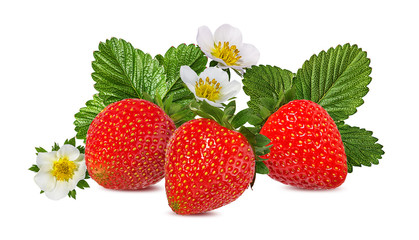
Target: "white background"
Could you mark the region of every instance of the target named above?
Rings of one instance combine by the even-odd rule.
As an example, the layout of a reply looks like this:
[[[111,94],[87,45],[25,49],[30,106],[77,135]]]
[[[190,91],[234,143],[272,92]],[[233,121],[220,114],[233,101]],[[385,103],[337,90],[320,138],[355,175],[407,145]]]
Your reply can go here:
[[[418,70],[419,66],[418,7],[414,1],[290,1],[286,3],[279,1],[165,1],[73,1],[66,3],[55,1],[1,1],[0,6],[0,100],[1,172],[0,239],[7,239],[219,239],[259,238],[285,239],[418,239],[419,210],[418,183],[418,105],[417,94],[419,86]],[[275,65],[295,72],[311,55],[346,42],[358,45],[368,52],[372,68],[370,90],[359,110],[347,123],[374,131],[386,153],[378,166],[356,168],[339,189],[328,191],[306,191],[288,187],[265,176],[259,176],[253,190],[248,190],[235,202],[206,214],[194,216],[178,216],[171,211],[167,204],[163,181],[144,191],[114,191],[103,189],[90,179],[91,189],[78,190],[77,200],[67,198],[57,201],[48,200],[33,181],[34,174],[27,170],[35,161],[35,146],[49,147],[55,141],[60,143],[75,135],[73,123],[75,114],[95,92],[91,78],[93,54],[100,42],[112,37],[122,38],[153,56],[181,43],[195,43],[198,26],[207,25],[214,31],[222,23],[228,23],[242,30],[244,42],[254,44],[261,52],[260,64]],[[241,93],[241,108],[245,107],[246,97]]]

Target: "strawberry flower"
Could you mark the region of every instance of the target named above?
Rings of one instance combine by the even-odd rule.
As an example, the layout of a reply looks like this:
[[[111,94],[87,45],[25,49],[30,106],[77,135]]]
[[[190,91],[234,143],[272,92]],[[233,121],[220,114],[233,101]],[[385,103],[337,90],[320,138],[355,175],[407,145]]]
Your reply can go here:
[[[218,62],[218,66],[221,68],[231,68],[240,72],[243,72],[243,68],[247,68],[257,63],[259,59],[260,55],[259,51],[251,44],[242,43],[242,35],[239,29],[235,28],[228,24],[224,24],[217,29],[213,35],[211,31],[207,26],[203,26],[198,29],[197,42],[202,51],[206,54],[206,56]]]
[[[195,71],[188,66],[182,66],[180,70],[180,75],[182,80],[186,85],[189,89],[195,96],[197,100],[204,101],[208,102],[211,105],[217,107],[222,107],[222,103],[235,96],[239,92],[241,88],[241,84],[237,81],[230,81],[227,73],[221,69],[214,67],[210,67],[206,69],[198,76]]]
[[[49,199],[58,200],[68,195],[68,193],[74,189],[79,181],[85,178],[86,168],[84,157],[77,148],[69,144],[64,144],[58,151],[46,152],[42,152],[38,153],[36,161],[39,168],[39,170],[34,179],[36,183],[46,195]]]

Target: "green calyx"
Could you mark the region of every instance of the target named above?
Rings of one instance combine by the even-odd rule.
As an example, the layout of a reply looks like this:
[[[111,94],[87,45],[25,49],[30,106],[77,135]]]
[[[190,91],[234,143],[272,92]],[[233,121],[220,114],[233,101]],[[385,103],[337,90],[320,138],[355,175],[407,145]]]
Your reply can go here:
[[[172,119],[176,126],[177,127],[188,121],[193,119],[196,115],[192,112],[191,112],[189,107],[187,106],[189,105],[180,104],[176,102],[173,101],[173,95],[171,95],[167,98],[163,100],[160,96],[161,95],[157,94],[153,97],[147,93],[143,93],[143,99],[154,103],[164,110],[164,112]]]
[[[256,166],[255,173],[262,174],[268,174],[269,170],[263,162],[265,159],[260,157],[269,153],[271,147],[269,138],[259,133],[259,128],[243,126],[255,117],[250,109],[244,109],[235,114],[236,108],[236,102],[233,100],[222,108],[215,107],[209,104],[205,101],[199,102],[192,102],[190,105],[190,110],[195,113],[195,114],[204,118],[211,119],[223,126],[231,130],[237,131],[246,137],[255,155],[255,160]],[[254,183],[254,178],[251,185],[252,187]]]

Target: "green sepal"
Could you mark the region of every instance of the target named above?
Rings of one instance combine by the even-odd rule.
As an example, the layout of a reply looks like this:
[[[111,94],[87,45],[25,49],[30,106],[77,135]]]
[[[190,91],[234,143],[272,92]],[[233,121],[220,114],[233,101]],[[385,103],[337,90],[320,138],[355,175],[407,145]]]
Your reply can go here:
[[[255,154],[259,156],[262,156],[267,154],[271,151],[270,150],[269,148],[255,148]]]
[[[71,198],[76,199],[76,190],[74,189],[70,191],[69,190],[68,197]]]
[[[40,169],[39,168],[36,164],[33,164],[28,170],[35,172],[39,172]]]
[[[58,151],[60,149],[60,145],[59,147],[58,143],[54,142],[54,146],[53,144],[51,151]]]
[[[209,67],[216,67],[218,64],[218,62],[214,60],[213,60],[209,63]]]
[[[243,126],[239,129],[239,132],[245,136],[252,147],[253,151],[255,155],[256,169],[255,168],[256,173],[261,174],[267,174],[270,172],[269,171],[263,162],[266,159],[264,159],[259,156],[267,155],[270,151],[270,147],[272,147],[272,145],[270,145],[270,139],[263,135],[257,132],[254,132],[254,129]]]
[[[255,162],[256,166],[255,164],[255,169],[256,173],[261,174],[269,174],[269,170],[267,166],[261,161],[257,161]]]
[[[205,101],[198,102],[194,101],[190,103],[190,110],[195,113],[195,114],[204,118],[212,119],[221,125],[229,129],[234,130],[238,129],[245,124],[253,119],[257,119],[257,118],[250,109],[244,109],[239,112],[235,115],[236,107],[236,103],[234,99],[227,104],[228,105],[223,104],[223,108],[214,107]]]
[[[272,115],[273,111],[266,107],[262,105],[259,105],[259,112],[262,119],[265,119],[269,118],[270,115]]]
[[[221,125],[229,129],[234,130],[234,129],[231,125],[231,118],[233,117],[235,108],[235,103],[229,103],[224,109],[224,111],[221,109],[217,107],[211,105],[205,101],[201,101],[199,102],[193,101],[190,105],[190,110],[196,114],[204,118],[211,119],[215,121]]]
[[[224,113],[223,120],[228,120],[232,118],[233,117],[236,110],[236,103],[235,101],[231,101],[226,105],[225,105],[224,109]]]
[[[89,184],[83,179],[81,180],[77,183],[77,187],[79,187],[81,189],[90,188]]]
[[[73,146],[76,147],[76,142],[75,137],[74,137],[70,139],[66,139],[64,143],[64,144],[68,144]]]
[[[86,171],[85,176],[84,180],[85,179],[90,179],[90,175],[89,175],[88,171]]]
[[[259,133],[259,129],[254,127],[252,128],[245,127],[244,125],[248,120],[251,114],[249,109],[245,109],[234,115],[236,107],[235,101],[231,101],[226,105],[224,105],[224,110],[213,106],[204,101],[200,102],[191,102],[190,107],[191,111],[204,118],[211,119],[215,121],[221,125],[231,130],[235,130],[238,129],[238,132],[244,135],[251,146],[255,155],[256,161],[262,161],[259,156],[265,155],[269,153],[271,145],[269,145],[270,141],[267,137]],[[264,174],[266,173],[266,169],[263,171],[258,171],[258,173]],[[259,169],[263,169],[260,166]]]
[[[79,145],[78,147],[77,145],[77,149],[81,152],[80,153],[84,154],[85,152],[85,146]]]
[[[255,142],[256,140],[255,145],[257,147],[264,147],[266,146],[271,142],[269,138],[261,134],[256,134],[255,137]]]
[[[264,161],[256,160],[255,163],[255,172],[252,180],[250,184],[251,189],[253,189],[253,187],[256,181],[257,174],[269,174],[269,168],[262,162]]]
[[[250,110],[249,119],[248,118],[248,123],[252,125],[256,128],[260,130],[261,129],[263,125],[266,120],[266,119],[261,118],[261,117],[256,115],[253,110]]]
[[[190,110],[188,106],[180,103],[173,102],[173,95],[171,95],[164,100],[161,98],[159,94],[157,94],[153,97],[147,93],[143,93],[144,100],[146,100],[154,103],[164,110],[164,112],[172,119],[176,126],[177,127],[178,127],[184,123],[194,118],[195,116]]]
[[[35,147],[36,153],[37,156],[39,154],[37,153],[46,152],[48,151],[41,147]]]
[[[234,116],[231,121],[231,125],[236,129],[248,122],[251,118],[252,113],[250,109],[243,109]]]
[[[206,102],[208,101],[202,101],[200,105],[200,109],[208,114],[213,117],[213,119],[219,123],[224,126],[223,121],[224,112],[220,108],[216,107],[213,106],[208,103]]]
[[[216,118],[208,113],[205,112],[201,110],[201,108],[200,103],[193,101],[190,104],[190,110],[200,117],[210,119],[215,120]]]

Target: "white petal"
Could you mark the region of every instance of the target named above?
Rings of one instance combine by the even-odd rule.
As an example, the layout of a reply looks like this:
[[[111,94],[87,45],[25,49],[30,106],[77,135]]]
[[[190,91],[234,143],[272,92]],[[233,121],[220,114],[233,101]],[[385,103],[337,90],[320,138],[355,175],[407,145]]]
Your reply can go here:
[[[242,36],[241,32],[238,28],[232,27],[232,26],[228,24],[224,24],[217,29],[214,34],[214,40],[217,45],[219,41],[220,42],[223,43],[228,41],[230,46],[235,45],[239,48],[242,44]]]
[[[46,191],[44,192],[53,190],[56,185],[56,181],[57,182],[54,176],[48,171],[44,171],[40,170],[34,177],[34,179],[35,183],[39,186],[41,190]]]
[[[77,171],[74,172],[74,175],[72,181],[74,181],[76,185],[80,180],[81,180],[85,178],[86,170],[86,166],[84,163],[79,165]]]
[[[238,71],[243,75],[244,73],[243,67],[244,69],[244,67],[240,65],[241,66],[231,66],[229,67]]]
[[[242,67],[249,67],[253,65],[256,65],[259,60],[260,56],[260,53],[258,49],[251,44],[243,44],[241,48],[239,49],[241,58],[239,61],[239,65]]]
[[[201,26],[198,30],[197,38],[196,38],[198,46],[200,47],[202,51],[210,53],[212,48],[214,47],[214,40],[213,35],[210,29],[206,26]]]
[[[195,85],[194,85],[187,83],[186,85],[191,92],[195,95],[196,93]]]
[[[241,86],[240,82],[233,80],[235,81],[231,81],[225,88],[223,88],[221,92],[222,96],[219,100],[219,102],[224,102],[233,97],[237,95],[240,91],[242,87]]]
[[[79,157],[80,153],[80,151],[75,147],[69,144],[65,144],[58,150],[57,155],[60,158],[64,157],[68,157],[69,159],[69,160],[73,161]]]
[[[221,101],[214,102],[207,99],[204,99],[204,101],[205,101],[209,104],[215,107],[222,107],[223,105],[219,102]]]
[[[62,181],[57,181],[57,183],[55,187],[52,191],[45,191],[46,196],[51,199],[54,200],[58,200],[68,195],[68,192],[74,189],[74,188],[75,187],[71,188],[71,184],[70,182]]]
[[[79,157],[78,158],[74,160],[74,162],[78,162],[80,164],[82,161],[84,164],[85,158],[85,154],[79,154]]]
[[[52,169],[53,163],[54,161],[58,160],[57,153],[58,152],[55,151],[51,152],[44,152],[38,153],[36,161],[37,165],[40,169]]]
[[[181,66],[180,71],[180,76],[182,80],[185,84],[188,84],[195,85],[195,84],[198,80],[198,76],[194,70],[193,70],[188,66]]]
[[[213,102],[205,98],[202,98],[195,95],[195,97],[198,102],[203,101],[205,101],[209,104],[216,107],[221,107],[223,106],[219,103],[215,102]]]
[[[229,82],[227,73],[221,69],[216,67],[208,67],[210,68],[206,68],[200,75],[199,78],[202,78],[204,81],[207,77],[211,80],[214,79],[218,82],[219,82],[221,86],[222,86],[228,83]]]

